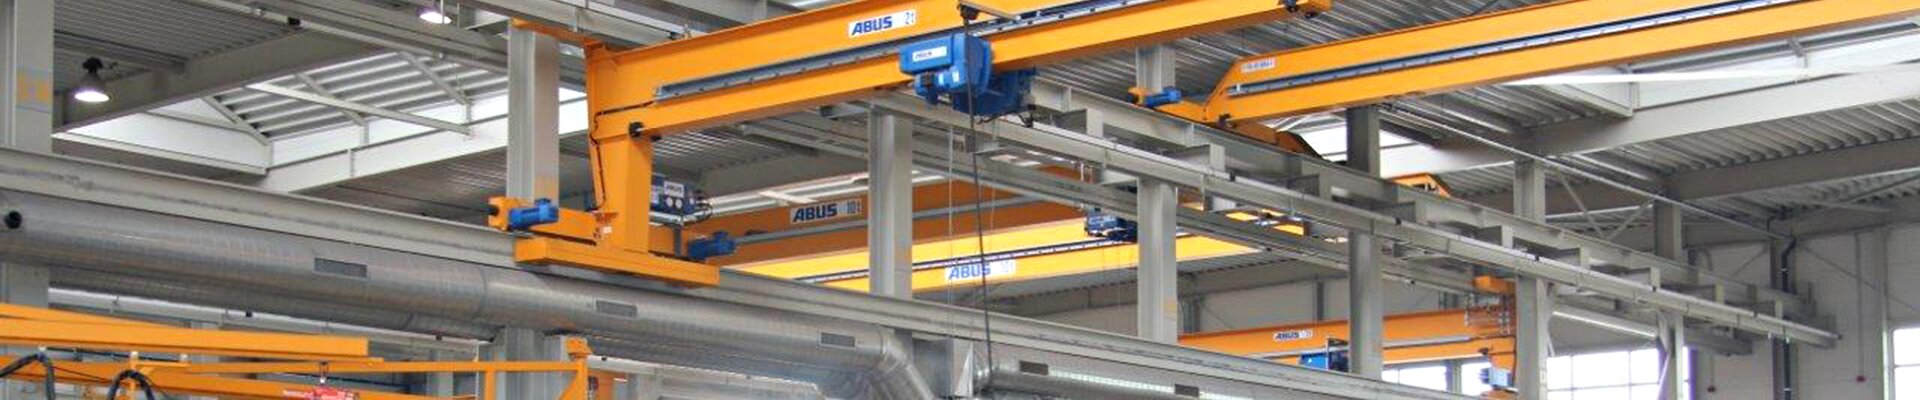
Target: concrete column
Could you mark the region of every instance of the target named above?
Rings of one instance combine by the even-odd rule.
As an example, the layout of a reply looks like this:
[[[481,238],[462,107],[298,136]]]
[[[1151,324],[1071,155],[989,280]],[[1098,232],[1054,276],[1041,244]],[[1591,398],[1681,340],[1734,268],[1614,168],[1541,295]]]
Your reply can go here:
[[[1552,317],[1552,296],[1550,283],[1542,279],[1522,276],[1517,283],[1516,294],[1516,309],[1517,319],[1515,385],[1519,399],[1546,399],[1544,375],[1546,359],[1551,356],[1551,338],[1549,332],[1549,322]]]
[[[510,327],[501,330],[492,343],[483,350],[490,359],[502,361],[558,361],[567,359],[563,338],[544,334],[530,329]],[[495,378],[499,387],[485,389],[494,391],[496,399],[541,399],[556,398],[565,390],[568,377],[563,373],[507,373]]]
[[[1683,386],[1684,368],[1683,355],[1687,350],[1685,342],[1685,317],[1680,313],[1664,312],[1660,314],[1658,338],[1662,360],[1662,372],[1659,398],[1663,400],[1680,400]]]
[[[548,199],[559,200],[558,74],[558,44],[555,38],[531,30],[510,29],[508,49],[509,57],[509,131],[507,195],[524,200]]]
[[[1178,203],[1175,186],[1167,182],[1148,179],[1139,181],[1137,220],[1138,228],[1139,264],[1136,270],[1138,295],[1137,310],[1138,335],[1144,339],[1166,343],[1177,343],[1179,334],[1179,319],[1177,289],[1177,262],[1175,252],[1176,216]]]
[[[1168,87],[1175,86],[1177,82],[1177,52],[1173,47],[1163,45],[1138,48],[1135,55],[1136,69],[1136,86],[1142,89],[1148,95],[1158,93]]]
[[[870,282],[872,295],[902,298],[912,298],[911,274],[912,218],[912,120],[908,117],[877,109],[868,116],[870,143],[868,157],[870,196],[870,204],[867,211]]]
[[[1347,127],[1347,166],[1352,169],[1378,175],[1381,170],[1380,158],[1381,126],[1379,105],[1362,105],[1348,108],[1345,112]]]
[[[0,72],[0,98],[0,147],[43,153],[51,152],[51,133],[54,122],[54,106],[56,99],[52,89],[53,71],[53,34],[54,6],[52,0],[0,0],[0,41],[0,65],[6,69]],[[71,65],[64,68],[79,68],[79,65]]]

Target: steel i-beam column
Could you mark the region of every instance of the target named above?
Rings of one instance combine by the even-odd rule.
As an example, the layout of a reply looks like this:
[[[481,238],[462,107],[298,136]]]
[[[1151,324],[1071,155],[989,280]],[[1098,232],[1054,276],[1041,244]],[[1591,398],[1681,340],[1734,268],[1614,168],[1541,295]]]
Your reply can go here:
[[[1520,399],[1544,399],[1546,394],[1543,376],[1546,359],[1550,356],[1551,344],[1549,326],[1552,316],[1552,288],[1548,281],[1535,277],[1523,276],[1518,279],[1515,299],[1517,317],[1515,386]],[[1515,162],[1513,214],[1534,221],[1544,221],[1546,213],[1546,166],[1534,160],[1524,159]]]
[[[875,107],[870,113],[868,122],[870,145],[868,152],[870,203],[867,217],[868,231],[870,293],[880,296],[903,298],[912,298],[911,276],[912,272],[911,250],[912,242],[912,165],[913,123],[911,118]]]
[[[1685,317],[1681,314],[1669,312],[1664,312],[1659,315],[1658,336],[1662,361],[1661,366],[1662,370],[1659,400],[1681,400],[1681,395],[1684,363],[1682,353],[1687,351],[1685,343]]]
[[[1381,251],[1375,236],[1369,233],[1356,232],[1349,234],[1349,310],[1350,372],[1360,376],[1377,379],[1381,378],[1384,366],[1384,297],[1382,284],[1383,276],[1379,259]],[[1347,167],[1377,176],[1380,171],[1380,113],[1377,105],[1351,107],[1346,111],[1347,129]]]
[[[563,337],[547,335],[532,329],[510,327],[502,329],[491,344],[484,351],[491,359],[501,361],[562,361],[567,359]],[[496,377],[499,387],[486,389],[494,391],[496,399],[533,399],[556,398],[566,389],[568,377],[563,373],[509,373]]]
[[[1167,343],[1177,343],[1179,334],[1179,304],[1177,294],[1177,263],[1175,251],[1176,216],[1178,205],[1176,189],[1171,183],[1150,179],[1140,179],[1138,191],[1138,244],[1139,264],[1137,268],[1137,335],[1144,339]]]
[[[53,34],[54,6],[52,0],[0,0],[0,57],[0,109],[0,147],[43,153],[51,153],[51,133],[54,120],[53,65]],[[0,263],[0,302],[23,305],[44,307],[48,305],[49,271],[46,267],[13,263]],[[21,400],[46,397],[38,387],[19,381],[0,381],[0,400]],[[11,229],[30,222],[23,216],[0,209],[0,216],[4,216],[5,229]],[[38,349],[17,347],[3,349],[8,353],[30,353]]]
[[[1522,159],[1515,162],[1513,197],[1513,214],[1524,219],[1535,221],[1544,221],[1546,214],[1546,166],[1537,161],[1529,159]]]
[[[1345,112],[1347,127],[1347,155],[1346,165],[1352,169],[1377,175],[1381,172],[1380,147],[1381,123],[1380,119],[1381,113],[1378,105],[1365,105],[1348,108]]]
[[[1689,351],[1685,345],[1685,336],[1684,315],[1669,313],[1661,313],[1660,336],[1662,344],[1663,370],[1660,398],[1676,400],[1680,399],[1682,376],[1691,376],[1681,367],[1690,367],[1690,363],[1682,361],[1682,353]],[[1684,246],[1684,216],[1680,208],[1666,203],[1656,203],[1654,207],[1653,220],[1655,235],[1655,254],[1669,259],[1687,261]],[[1685,357],[1696,363],[1701,361],[1699,354],[1692,354]]]
[[[1543,374],[1546,369],[1545,363],[1551,352],[1551,341],[1548,322],[1552,319],[1552,290],[1548,281],[1539,278],[1523,276],[1518,280],[1516,295],[1516,311],[1517,315],[1515,385],[1519,399],[1546,399],[1545,381]]]
[[[508,196],[524,200],[548,199],[559,201],[558,70],[558,44],[555,38],[530,30],[510,29],[508,50],[509,64],[509,95]]]
[[[1166,88],[1176,86],[1177,69],[1176,50],[1168,45],[1156,45],[1137,49],[1135,54],[1136,72],[1136,86],[1141,89],[1144,95],[1150,95],[1161,92]]]
[[[1656,202],[1653,211],[1653,219],[1655,234],[1655,254],[1672,260],[1687,261],[1684,246],[1684,217],[1681,208],[1666,203]]]

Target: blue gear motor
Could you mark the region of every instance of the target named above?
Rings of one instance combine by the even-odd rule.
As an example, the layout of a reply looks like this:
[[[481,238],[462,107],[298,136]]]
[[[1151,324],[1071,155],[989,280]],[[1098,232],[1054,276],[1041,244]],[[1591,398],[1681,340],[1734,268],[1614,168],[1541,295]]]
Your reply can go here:
[[[956,110],[978,117],[997,117],[1025,110],[1032,80],[1036,73],[1033,69],[998,72],[993,71],[994,58],[990,43],[981,38],[963,33],[957,33],[910,44],[900,50],[900,68],[902,72],[915,77],[912,84],[915,94],[933,104],[939,104],[943,99]]]

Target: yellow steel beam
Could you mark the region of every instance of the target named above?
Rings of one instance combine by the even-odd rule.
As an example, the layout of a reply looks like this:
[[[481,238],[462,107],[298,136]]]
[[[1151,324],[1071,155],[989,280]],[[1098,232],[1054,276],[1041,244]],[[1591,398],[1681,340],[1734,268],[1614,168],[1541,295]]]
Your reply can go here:
[[[46,308],[0,303],[0,317],[12,319],[55,322],[92,323],[90,324],[156,327],[165,327],[165,325],[75,312],[62,311]]]
[[[1244,58],[1235,64],[1202,107],[1166,107],[1161,110],[1199,121],[1254,122],[1388,100],[1396,97],[1434,94],[1457,89],[1759,41],[1905,17],[1920,13],[1920,2],[1909,0],[1796,0],[1675,23],[1507,51],[1489,52],[1459,59],[1239,95],[1230,94],[1237,87],[1416,56],[1656,14],[1720,4],[1728,0],[1568,0],[1344,41]]]
[[[915,292],[978,285],[984,275],[987,283],[1000,283],[1088,273],[1134,267],[1138,262],[1137,246],[1130,244],[1107,244],[1097,246],[1016,257],[987,274],[960,274],[964,278],[954,279],[953,269],[966,266],[921,269],[912,274],[912,284]],[[988,232],[982,237],[967,236],[917,243],[911,252],[914,263],[961,259],[977,256],[985,244],[985,253],[1002,253],[1072,244],[1097,239],[1084,233],[1084,219],[1073,219]],[[852,250],[740,265],[735,269],[776,277],[794,279],[860,272],[866,270],[867,252]],[[1254,249],[1202,236],[1186,235],[1176,240],[1176,255],[1179,260],[1186,261],[1251,253]],[[824,280],[821,284],[857,291],[867,291],[869,282],[866,276],[851,275],[844,278]],[[1288,225],[1276,229],[1293,234],[1301,234],[1301,227]]]
[[[158,369],[146,373],[158,391],[163,391],[173,395],[201,395],[227,399],[249,399],[276,400],[306,398],[304,394],[313,392],[316,386],[281,382],[199,375],[164,369]],[[111,379],[129,367],[123,363],[57,362],[56,378],[59,382],[88,387],[102,387],[110,383]],[[359,400],[438,400],[441,398],[371,391],[352,391]],[[36,380],[45,377],[44,370],[36,365],[21,369],[7,379]],[[15,357],[0,357],[0,363],[11,363]]]
[[[664,86],[734,72],[960,28],[959,0],[865,0],[795,15],[671,43],[621,52],[599,46],[589,46],[588,67],[589,101],[598,125],[618,128],[594,132],[600,138],[627,136],[627,124],[637,122],[654,135],[675,133],[859,98],[904,85],[911,78],[899,72],[895,57],[880,57],[667,100],[655,99],[656,91]],[[1024,68],[1110,51],[1279,20],[1289,15],[1279,1],[1211,0],[1162,0],[990,36],[999,68]],[[972,2],[1013,14],[1076,3],[1062,0],[982,0]],[[874,18],[913,12],[915,22],[868,34],[851,28]],[[1302,12],[1327,11],[1330,0],[1299,0]]]
[[[1386,317],[1384,335],[1389,344],[1385,350],[1386,364],[1399,364],[1482,357],[1488,357],[1500,367],[1512,370],[1513,333],[1512,328],[1486,309],[1453,309],[1395,315]],[[1236,355],[1269,358],[1288,363],[1297,363],[1297,357],[1279,357],[1275,355],[1292,355],[1326,348],[1328,339],[1348,339],[1349,322],[1341,320],[1317,322],[1184,335],[1180,339],[1181,345]]]
[[[0,321],[0,344],[79,348],[99,350],[202,354],[288,360],[323,360],[368,361],[368,339],[358,338],[274,333],[207,330],[151,325],[104,324],[87,322],[47,321],[9,319]]]

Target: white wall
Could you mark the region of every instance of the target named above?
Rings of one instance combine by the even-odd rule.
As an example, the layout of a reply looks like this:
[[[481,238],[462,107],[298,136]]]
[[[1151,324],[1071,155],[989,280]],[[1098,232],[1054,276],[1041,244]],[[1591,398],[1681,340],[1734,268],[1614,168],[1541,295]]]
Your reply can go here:
[[[1883,305],[1893,326],[1920,321],[1920,311],[1901,303],[1916,304],[1920,297],[1920,227],[1893,228],[1888,236],[1887,268],[1884,279],[1870,255],[1875,234],[1871,231],[1803,238],[1793,256],[1803,292],[1811,291],[1821,315],[1832,318],[1832,328],[1844,338],[1828,349],[1799,345],[1798,368],[1801,399],[1868,399],[1885,398],[1881,391],[1884,382],[1883,340],[1887,330],[1878,322]],[[1713,378],[1704,383],[1717,389],[1708,399],[1769,399],[1772,383],[1770,346],[1757,343],[1753,355],[1737,357],[1713,357]],[[1767,283],[1768,260],[1761,245],[1741,245],[1710,249],[1700,260],[1717,272],[1762,285]],[[1901,300],[1889,300],[1887,293]]]

